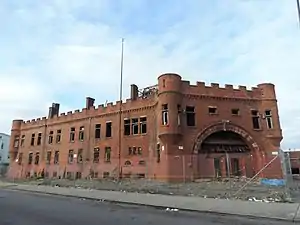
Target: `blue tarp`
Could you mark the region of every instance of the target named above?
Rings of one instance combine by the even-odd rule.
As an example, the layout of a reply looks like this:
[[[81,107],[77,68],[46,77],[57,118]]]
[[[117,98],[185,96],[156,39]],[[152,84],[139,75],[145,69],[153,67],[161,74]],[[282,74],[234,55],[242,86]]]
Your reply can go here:
[[[261,183],[262,185],[273,186],[284,186],[285,184],[285,180],[283,179],[261,179]]]

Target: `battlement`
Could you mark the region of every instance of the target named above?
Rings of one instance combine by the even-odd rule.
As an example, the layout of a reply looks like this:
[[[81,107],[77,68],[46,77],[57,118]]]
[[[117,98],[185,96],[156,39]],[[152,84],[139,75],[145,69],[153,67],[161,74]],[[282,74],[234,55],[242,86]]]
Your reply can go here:
[[[203,95],[220,97],[237,98],[254,99],[252,98],[259,99],[262,97],[262,90],[257,87],[252,87],[251,89],[247,89],[247,87],[242,85],[240,85],[236,88],[234,88],[234,85],[230,84],[226,84],[222,87],[219,83],[211,83],[210,85],[206,85],[206,83],[201,81],[196,82],[196,85],[191,84],[190,81],[183,80],[182,83],[182,90],[184,94]]]

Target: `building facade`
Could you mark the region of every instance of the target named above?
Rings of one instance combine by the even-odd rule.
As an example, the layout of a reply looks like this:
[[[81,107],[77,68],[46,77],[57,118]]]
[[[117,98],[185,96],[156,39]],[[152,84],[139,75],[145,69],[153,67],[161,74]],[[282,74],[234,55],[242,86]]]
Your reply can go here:
[[[10,160],[9,151],[10,136],[8,134],[0,133],[0,176],[1,176],[5,175],[6,171],[7,171]]]
[[[10,148],[11,162],[9,176],[15,178],[41,175],[54,178],[61,177],[70,178],[135,177],[157,179],[167,181],[189,181],[201,178],[209,178],[233,176],[243,176],[252,177],[275,156],[271,153],[279,150],[282,137],[274,85],[269,83],[260,84],[248,91],[244,85],[235,90],[231,84],[221,88],[216,82],[207,87],[202,81],[192,86],[189,81],[185,81],[177,74],[168,73],[159,76],[157,85],[139,90],[136,85],[131,85],[131,98],[123,102],[109,103],[105,105],[94,106],[94,99],[87,97],[85,109],[59,114],[59,104],[54,103],[49,109],[49,116],[28,121],[14,120],[12,124]],[[272,178],[278,178],[282,177],[280,161],[276,160],[258,176]]]

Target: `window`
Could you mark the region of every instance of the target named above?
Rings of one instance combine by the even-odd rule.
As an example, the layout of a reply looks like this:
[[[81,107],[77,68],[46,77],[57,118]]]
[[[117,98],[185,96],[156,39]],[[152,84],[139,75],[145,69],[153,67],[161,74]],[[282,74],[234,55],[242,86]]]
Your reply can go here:
[[[76,131],[75,127],[71,127],[70,132],[70,142],[74,142],[75,140],[75,129]]]
[[[160,144],[158,143],[156,147],[157,155],[157,163],[160,163],[160,159],[161,159],[160,155],[161,151],[160,148]]]
[[[132,147],[129,147],[128,150],[128,155],[132,155]]]
[[[162,107],[162,125],[168,125],[168,104],[163,104]]]
[[[165,79],[163,79],[163,88],[165,88]]]
[[[146,163],[144,160],[140,160],[138,164],[144,166]]]
[[[99,163],[100,153],[100,149],[98,148],[94,148],[94,153],[93,162],[95,163]]]
[[[23,157],[23,153],[19,153],[18,161],[18,165],[21,165],[22,163]]]
[[[76,172],[76,176],[75,179],[81,179],[82,177],[82,173],[80,172]]]
[[[35,157],[35,165],[38,165],[39,163],[40,156],[39,152],[36,152]]]
[[[60,143],[61,141],[61,132],[63,132],[59,129],[58,131],[57,129],[56,142],[56,143]]]
[[[1,145],[1,149],[4,149],[4,143],[2,141]]]
[[[42,133],[38,133],[37,145],[41,145],[42,139]]]
[[[59,151],[55,151],[54,158],[54,164],[58,164],[59,162]]]
[[[195,126],[195,107],[191,106],[186,106],[186,120],[187,126]]]
[[[260,129],[259,113],[257,110],[251,110],[252,120],[253,129]]]
[[[112,137],[112,122],[106,122],[106,137]]]
[[[139,146],[137,151],[138,155],[142,155],[142,148],[140,147]]]
[[[124,164],[126,165],[124,166],[130,166],[131,164],[132,163],[128,160],[127,161],[126,160]]]
[[[137,147],[133,146],[135,147],[132,147],[132,154],[135,155],[137,154]]]
[[[109,172],[103,172],[103,178],[109,178],[110,174]]]
[[[237,109],[231,109],[231,114],[234,115],[239,115],[240,114],[240,110],[236,108]]]
[[[271,110],[266,110],[265,112],[265,116],[268,130],[269,129],[273,129],[273,127],[272,114]]]
[[[135,135],[139,134],[139,132],[138,119],[136,118],[134,118],[130,121],[132,121],[132,134]]]
[[[182,125],[181,124],[181,116],[182,112],[181,109],[181,105],[177,105],[177,118],[178,126]]]
[[[111,148],[109,147],[105,147],[105,162],[111,162]]]
[[[47,152],[46,160],[46,164],[50,164],[51,162],[51,156],[52,152],[50,151]]]
[[[217,107],[210,106],[209,108],[208,106],[208,110],[209,114],[217,114]]]
[[[51,131],[49,132],[48,143],[51,144],[53,143],[53,131]]]
[[[101,135],[101,124],[95,124],[95,139],[100,139]]]
[[[18,148],[19,146],[19,135],[16,135],[14,139],[14,148]]]
[[[31,146],[34,146],[35,138],[35,136],[34,132],[31,136]]]
[[[81,126],[79,129],[79,140],[82,141],[84,140],[84,126]]]
[[[147,117],[141,117],[140,120],[140,133],[142,134],[146,134],[147,132]]]
[[[31,153],[33,152],[29,153],[28,160],[28,164],[31,165],[33,161],[33,153]]]
[[[68,157],[68,163],[71,164],[74,162],[74,150],[69,150]]]
[[[24,146],[25,142],[25,135],[22,135],[21,138],[21,144],[20,144],[22,148]]]
[[[82,163],[83,161],[83,149],[78,149],[77,163]]]
[[[130,131],[130,119],[124,119],[124,135],[128,136],[128,134],[129,136],[131,132]]]

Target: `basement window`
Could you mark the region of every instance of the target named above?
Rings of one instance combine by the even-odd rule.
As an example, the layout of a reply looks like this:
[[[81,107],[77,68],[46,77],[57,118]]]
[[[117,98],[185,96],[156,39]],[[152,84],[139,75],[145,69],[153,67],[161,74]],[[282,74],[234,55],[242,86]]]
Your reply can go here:
[[[168,104],[163,104],[162,107],[162,125],[168,125]]]
[[[211,115],[216,114],[217,114],[217,107],[210,106],[209,108],[208,106],[208,110],[209,114],[213,114]]]
[[[53,131],[51,131],[49,132],[48,143],[51,144],[53,143]]]
[[[100,155],[100,150],[97,146],[97,148],[94,148],[93,162],[95,163],[99,163]]]
[[[95,139],[100,139],[101,135],[101,124],[95,124]]]
[[[106,122],[106,137],[112,137],[112,122]]]
[[[186,120],[187,126],[195,126],[195,107],[191,106],[186,106]]]
[[[260,129],[259,113],[257,110],[251,110],[252,122],[253,129]]]
[[[235,116],[239,115],[240,114],[240,110],[236,108],[235,109],[231,109],[231,114]]]
[[[128,134],[129,136],[131,132],[130,131],[130,119],[124,119],[124,135],[128,136]]]
[[[82,141],[84,140],[84,126],[81,126],[79,129],[79,140]]]
[[[132,134],[135,135],[139,134],[139,128],[138,123],[139,125],[138,120],[137,118],[134,118],[130,121],[132,121]]]
[[[74,142],[75,140],[75,127],[71,127],[70,132],[70,142]]]
[[[58,131],[57,129],[56,142],[56,143],[60,143],[61,139],[61,132],[63,132],[59,129]]]
[[[147,117],[141,117],[140,120],[140,130],[141,134],[146,134],[147,132]]]
[[[273,127],[272,114],[271,110],[266,110],[265,112],[265,116],[268,130],[269,129],[273,129]]]
[[[35,136],[34,132],[31,136],[31,146],[34,146],[35,138]]]
[[[31,165],[33,161],[33,153],[31,153],[33,152],[29,153],[28,160],[28,164]]]
[[[41,145],[42,139],[42,133],[38,133],[37,145]]]

